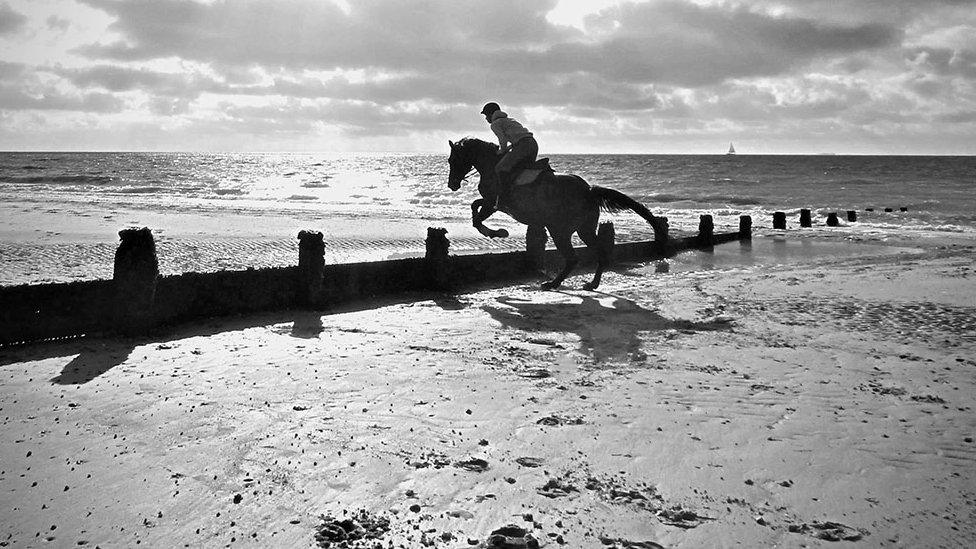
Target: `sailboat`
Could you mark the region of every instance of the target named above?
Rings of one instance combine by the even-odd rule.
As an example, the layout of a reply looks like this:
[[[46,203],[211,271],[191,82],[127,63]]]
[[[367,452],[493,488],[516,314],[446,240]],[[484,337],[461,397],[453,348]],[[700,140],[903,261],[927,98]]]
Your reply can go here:
[[[728,152],[725,154],[730,155],[734,155],[737,153],[736,152],[732,143],[731,141],[730,144]]]

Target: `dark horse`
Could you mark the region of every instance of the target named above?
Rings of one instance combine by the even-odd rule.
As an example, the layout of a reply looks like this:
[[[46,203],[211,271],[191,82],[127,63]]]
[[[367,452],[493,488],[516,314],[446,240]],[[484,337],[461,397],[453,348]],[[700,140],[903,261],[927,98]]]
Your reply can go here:
[[[654,230],[656,241],[662,238],[663,224],[645,206],[618,191],[589,184],[577,175],[549,174],[541,180],[527,185],[518,185],[513,188],[510,205],[504,205],[503,211],[519,222],[529,226],[529,231],[543,234],[546,228],[565,261],[564,269],[553,279],[543,284],[542,289],[558,288],[578,262],[571,240],[572,233],[576,232],[582,241],[597,252],[598,263],[594,279],[585,285],[586,290],[599,287],[602,274],[609,260],[609,246],[601,243],[597,236],[600,208],[612,212],[632,210],[650,223]],[[509,236],[505,229],[490,229],[482,223],[495,212],[497,174],[494,168],[500,158],[497,145],[473,138],[466,138],[456,143],[449,141],[451,149],[449,160],[450,169],[448,187],[453,191],[458,190],[473,168],[480,174],[478,189],[482,197],[471,203],[473,226],[483,235],[493,238]]]

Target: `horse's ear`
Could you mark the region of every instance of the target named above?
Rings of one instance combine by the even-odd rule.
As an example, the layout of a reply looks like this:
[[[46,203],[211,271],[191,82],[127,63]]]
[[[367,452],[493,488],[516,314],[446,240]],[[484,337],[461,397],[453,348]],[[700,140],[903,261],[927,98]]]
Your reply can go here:
[[[455,148],[455,144],[450,139],[449,141],[449,145],[452,150]]]

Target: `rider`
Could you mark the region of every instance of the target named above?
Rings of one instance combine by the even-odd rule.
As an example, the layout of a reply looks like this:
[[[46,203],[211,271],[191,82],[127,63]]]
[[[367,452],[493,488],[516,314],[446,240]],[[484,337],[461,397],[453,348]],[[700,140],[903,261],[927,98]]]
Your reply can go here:
[[[499,209],[500,205],[509,202],[514,170],[517,166],[530,164],[536,160],[538,152],[538,145],[531,132],[514,119],[510,118],[495,101],[485,104],[481,112],[499,141],[499,155],[504,155],[497,163],[495,169],[497,176],[497,197],[495,209]]]

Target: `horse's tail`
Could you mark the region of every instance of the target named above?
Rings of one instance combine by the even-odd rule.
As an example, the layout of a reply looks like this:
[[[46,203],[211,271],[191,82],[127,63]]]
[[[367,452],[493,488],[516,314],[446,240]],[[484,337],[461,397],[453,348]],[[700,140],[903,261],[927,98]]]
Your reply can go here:
[[[611,189],[593,185],[590,189],[590,194],[597,202],[600,208],[606,211],[615,213],[616,212],[628,210],[633,211],[644,219],[654,228],[655,240],[662,240],[666,237],[665,220],[656,217],[649,211],[647,207],[621,192]]]

